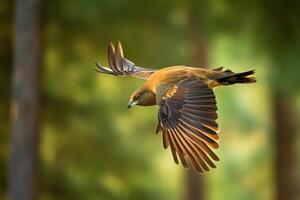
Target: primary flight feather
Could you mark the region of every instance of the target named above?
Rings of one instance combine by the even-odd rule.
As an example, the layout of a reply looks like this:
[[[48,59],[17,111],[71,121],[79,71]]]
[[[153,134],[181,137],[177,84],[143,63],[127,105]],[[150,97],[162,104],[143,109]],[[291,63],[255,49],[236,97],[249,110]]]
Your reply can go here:
[[[191,165],[200,173],[216,167],[213,161],[219,161],[218,157],[213,150],[218,149],[218,145],[219,137],[217,133],[219,129],[216,119],[218,118],[215,96],[213,90],[216,86],[233,84],[238,83],[252,83],[256,81],[253,76],[254,70],[239,73],[235,73],[229,70],[223,70],[222,67],[214,69],[207,69],[195,67],[179,66],[174,66],[168,67],[158,70],[148,69],[136,66],[135,64],[124,57],[122,46],[119,41],[115,46],[111,42],[108,46],[108,56],[109,68],[96,63],[97,68],[96,72],[118,76],[128,76],[146,80],[146,82],[131,95],[128,105],[128,109],[135,105],[146,106],[158,105],[158,124],[156,130],[157,133],[162,132],[164,148],[170,147],[175,162],[178,164],[180,159],[183,166],[187,168]]]

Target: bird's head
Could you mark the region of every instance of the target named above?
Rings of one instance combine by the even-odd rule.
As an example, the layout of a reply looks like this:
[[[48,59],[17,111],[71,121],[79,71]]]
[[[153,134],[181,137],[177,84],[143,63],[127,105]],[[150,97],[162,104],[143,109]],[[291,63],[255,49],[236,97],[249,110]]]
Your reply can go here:
[[[140,88],[133,92],[128,103],[128,108],[130,108],[134,106],[135,105],[146,106],[155,105],[156,103],[156,96],[150,89],[145,86],[140,87]]]

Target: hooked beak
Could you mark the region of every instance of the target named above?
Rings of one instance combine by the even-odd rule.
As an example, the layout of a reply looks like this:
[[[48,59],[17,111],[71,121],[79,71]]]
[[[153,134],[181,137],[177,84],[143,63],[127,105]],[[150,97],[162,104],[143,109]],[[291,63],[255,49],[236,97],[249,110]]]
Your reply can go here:
[[[132,107],[138,103],[138,101],[133,101],[135,100],[131,99],[130,100],[128,103],[127,107],[128,109]]]

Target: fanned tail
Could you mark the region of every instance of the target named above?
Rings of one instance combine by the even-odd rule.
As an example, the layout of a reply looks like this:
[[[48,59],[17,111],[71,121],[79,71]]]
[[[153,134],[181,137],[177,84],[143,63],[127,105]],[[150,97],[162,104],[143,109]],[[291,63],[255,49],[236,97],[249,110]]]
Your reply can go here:
[[[235,73],[230,70],[228,70],[222,71],[222,68],[218,68],[213,70],[217,72],[212,78],[214,80],[219,84],[217,85],[229,85],[237,83],[252,83],[256,82],[256,81],[255,77],[251,76],[252,75],[255,73],[255,70],[252,70],[244,72],[239,73]]]

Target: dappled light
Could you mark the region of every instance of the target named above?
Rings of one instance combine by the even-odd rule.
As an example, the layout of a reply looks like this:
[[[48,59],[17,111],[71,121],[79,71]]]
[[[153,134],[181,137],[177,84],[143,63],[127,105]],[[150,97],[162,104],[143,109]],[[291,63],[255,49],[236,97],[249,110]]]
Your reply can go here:
[[[29,188],[37,183],[37,191],[32,192],[35,197],[26,199],[127,199],[160,200],[203,199],[300,199],[300,138],[299,134],[300,110],[300,60],[300,44],[299,13],[295,1],[276,0],[273,7],[266,1],[252,1],[244,2],[196,0],[185,1],[157,0],[144,2],[136,0],[113,1],[77,0],[72,1],[44,0],[40,9],[41,31],[36,33],[41,37],[40,73],[35,74],[40,80],[36,81],[31,90],[23,96],[37,94],[39,101],[35,104],[37,109],[28,110],[25,119],[36,110],[37,122],[36,136],[29,142],[37,142],[35,150],[37,170],[33,172],[37,178],[27,183]],[[190,178],[188,170],[174,163],[170,148],[163,149],[162,133],[156,134],[158,106],[126,108],[130,95],[145,81],[127,77],[111,76],[95,72],[96,62],[109,67],[107,57],[107,43],[121,40],[125,57],[140,67],[156,69],[174,65],[182,65],[209,68],[223,67],[236,72],[255,70],[256,84],[238,84],[214,89],[218,110],[219,148],[216,152],[221,161],[214,162],[217,168]],[[27,106],[26,97],[20,100],[17,91],[24,93],[27,81],[18,86],[16,78],[27,80],[26,73],[17,74],[23,66],[20,60],[16,61],[18,43],[15,38],[19,30],[14,7],[23,0],[0,2],[0,62],[0,199],[14,199],[13,174],[16,148],[13,141],[22,142],[15,132],[21,101]],[[195,192],[189,184],[190,179],[199,181]],[[27,130],[24,123],[18,130]],[[18,158],[25,158],[21,153]]]

